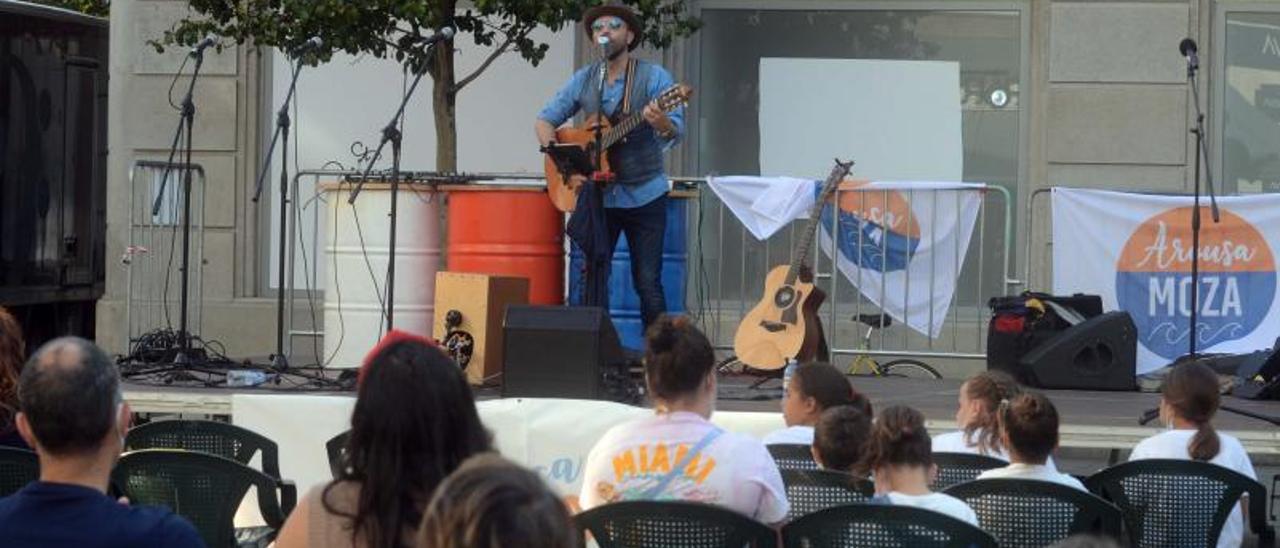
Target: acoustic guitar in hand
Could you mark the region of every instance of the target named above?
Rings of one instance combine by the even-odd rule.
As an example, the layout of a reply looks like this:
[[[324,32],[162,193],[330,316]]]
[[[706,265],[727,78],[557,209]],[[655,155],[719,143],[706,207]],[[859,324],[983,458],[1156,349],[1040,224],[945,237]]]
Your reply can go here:
[[[597,156],[596,127],[600,127],[602,148],[606,151],[642,124],[646,123],[641,110],[632,113],[615,125],[610,124],[608,118],[598,114],[590,117],[582,127],[564,127],[556,130],[556,142],[551,148],[561,150],[544,153],[544,168],[549,196],[556,208],[564,212],[571,212],[575,209],[580,186],[591,174],[592,169],[602,172],[609,172],[607,154],[599,155],[602,165],[594,168],[587,162],[594,162]],[[656,106],[665,113],[669,113],[679,107],[688,103],[693,93],[692,87],[684,84],[675,84],[661,93],[655,100]],[[566,147],[578,150],[562,150]]]
[[[793,254],[792,263],[773,268],[766,277],[763,299],[742,319],[735,336],[734,349],[738,360],[755,369],[776,370],[784,367],[789,359],[805,362],[814,358],[821,343],[822,331],[817,312],[825,297],[825,293],[815,285],[808,261],[822,208],[848,173],[854,162],[837,162],[826,180],[812,209],[800,244]]]

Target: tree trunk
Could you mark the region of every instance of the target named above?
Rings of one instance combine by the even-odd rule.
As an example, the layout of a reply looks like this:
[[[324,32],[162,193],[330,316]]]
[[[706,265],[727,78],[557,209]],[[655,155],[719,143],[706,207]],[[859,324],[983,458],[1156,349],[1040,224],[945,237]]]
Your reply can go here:
[[[435,127],[437,140],[436,161],[436,172],[457,172],[456,94],[454,90],[455,82],[454,55],[451,42],[440,42],[435,49],[433,84],[433,106]]]

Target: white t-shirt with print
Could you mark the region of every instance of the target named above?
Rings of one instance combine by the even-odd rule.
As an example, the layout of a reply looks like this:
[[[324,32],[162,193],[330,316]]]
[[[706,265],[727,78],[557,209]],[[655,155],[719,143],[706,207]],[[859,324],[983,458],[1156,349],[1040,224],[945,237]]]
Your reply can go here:
[[[1169,430],[1145,439],[1137,444],[1131,454],[1129,460],[1156,459],[1176,459],[1191,460],[1189,452],[1189,444],[1196,430]],[[1247,453],[1237,438],[1219,432],[1220,450],[1209,462],[1227,468],[1256,480],[1256,473]],[[1220,548],[1240,546],[1242,542],[1244,523],[1240,505],[1236,503],[1224,524],[1217,545]]]
[[[645,417],[612,427],[595,445],[587,457],[579,503],[584,510],[611,502],[640,499],[678,464],[683,457],[711,431],[718,428],[699,415],[686,411]],[[759,440],[725,430],[697,454],[654,500],[680,500],[713,504],[728,508],[767,524],[781,523],[789,509],[782,479],[774,460]]]
[[[966,443],[964,431],[955,431],[932,437],[932,452],[963,453],[990,456],[1007,462],[1011,460],[1001,447],[985,453],[975,444]],[[1046,463],[1047,468],[1056,472],[1056,464],[1050,456]],[[976,440],[981,438],[983,430],[979,429],[974,432],[972,439]]]
[[[1061,473],[1044,465],[1040,465],[1020,463],[1012,463],[1002,468],[987,470],[978,475],[977,480],[998,478],[1039,480],[1052,482],[1088,492],[1081,482],[1072,476]]]
[[[764,445],[785,444],[795,444],[812,445],[814,440],[814,427],[801,425],[796,425],[773,431],[766,435],[763,440]]]
[[[892,491],[886,494],[890,501],[896,505],[912,506],[927,509],[948,515],[964,521],[975,526],[979,526],[976,514],[966,503],[959,499],[943,493],[931,493],[923,495],[909,495]]]

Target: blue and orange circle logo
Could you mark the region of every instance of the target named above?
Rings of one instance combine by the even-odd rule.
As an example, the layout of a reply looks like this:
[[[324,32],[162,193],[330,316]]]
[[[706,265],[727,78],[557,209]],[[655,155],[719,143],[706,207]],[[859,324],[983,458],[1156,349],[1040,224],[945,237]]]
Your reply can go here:
[[[909,200],[896,190],[852,190],[847,184],[838,195],[838,246],[842,255],[860,268],[884,273],[906,270],[920,243],[920,225],[911,208]],[[822,226],[828,230],[832,225],[833,207],[828,203],[822,210]],[[864,181],[852,184],[852,189],[857,189],[868,184]]]
[[[1192,248],[1191,207],[1179,207],[1162,212],[1144,221],[1130,236],[1122,250],[1117,268],[1116,291],[1119,306],[1131,313],[1139,332],[1139,342],[1157,355],[1171,360],[1187,353],[1190,335]],[[1219,343],[1244,337],[1258,327],[1271,308],[1275,294],[1276,277],[1274,256],[1260,231],[1243,218],[1225,209],[1220,209],[1221,223],[1210,223],[1209,207],[1201,207],[1203,224],[1200,239],[1200,274],[1198,288],[1197,348],[1207,350]]]

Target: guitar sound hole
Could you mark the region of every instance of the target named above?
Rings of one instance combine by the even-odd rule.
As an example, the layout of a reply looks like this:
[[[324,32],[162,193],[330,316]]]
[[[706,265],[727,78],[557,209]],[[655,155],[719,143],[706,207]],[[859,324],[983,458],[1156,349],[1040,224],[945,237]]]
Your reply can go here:
[[[793,304],[795,296],[794,288],[789,287],[780,288],[775,294],[774,303],[778,308],[788,308]]]

